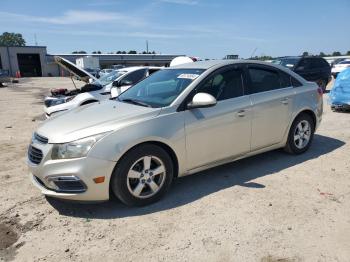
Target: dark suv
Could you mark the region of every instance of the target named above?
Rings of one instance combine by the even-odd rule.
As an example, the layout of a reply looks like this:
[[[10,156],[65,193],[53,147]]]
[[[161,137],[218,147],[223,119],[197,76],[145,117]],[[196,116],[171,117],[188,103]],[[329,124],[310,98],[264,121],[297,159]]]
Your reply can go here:
[[[281,57],[273,61],[273,63],[282,65],[290,69],[301,76],[306,80],[315,82],[325,91],[327,85],[331,79],[331,68],[328,62],[324,59],[320,57]]]

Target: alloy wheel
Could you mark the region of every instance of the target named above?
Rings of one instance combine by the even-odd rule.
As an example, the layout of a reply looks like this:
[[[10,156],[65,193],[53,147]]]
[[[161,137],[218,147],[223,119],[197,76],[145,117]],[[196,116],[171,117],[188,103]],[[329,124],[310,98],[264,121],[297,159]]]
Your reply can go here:
[[[311,126],[309,122],[305,120],[302,120],[296,127],[294,134],[294,143],[297,148],[302,149],[306,147],[310,141],[311,135]]]
[[[164,183],[166,175],[166,169],[164,164],[158,157],[152,156],[144,156],[136,161],[131,167],[128,172],[127,177],[127,186],[129,191],[134,197],[141,198],[147,198],[151,197],[157,193],[162,187]]]

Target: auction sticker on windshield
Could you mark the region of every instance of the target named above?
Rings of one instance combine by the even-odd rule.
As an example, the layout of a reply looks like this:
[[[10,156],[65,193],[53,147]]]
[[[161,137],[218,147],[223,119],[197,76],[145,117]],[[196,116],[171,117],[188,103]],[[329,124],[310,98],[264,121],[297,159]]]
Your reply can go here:
[[[181,79],[188,79],[193,80],[195,79],[200,75],[196,74],[182,74],[180,75],[176,78]]]

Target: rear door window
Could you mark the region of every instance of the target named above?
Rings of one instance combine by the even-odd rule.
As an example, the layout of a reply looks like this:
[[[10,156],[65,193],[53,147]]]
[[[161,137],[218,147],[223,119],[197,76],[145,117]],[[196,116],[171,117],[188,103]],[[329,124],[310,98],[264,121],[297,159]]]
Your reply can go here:
[[[278,71],[271,69],[263,67],[249,67],[248,70],[249,75],[250,79],[249,92],[251,94],[269,91],[279,89],[281,88],[281,80]]]
[[[281,83],[281,88],[285,88],[290,87],[292,86],[291,81],[291,76],[288,74],[282,71],[280,71],[280,77],[281,81],[280,85]]]

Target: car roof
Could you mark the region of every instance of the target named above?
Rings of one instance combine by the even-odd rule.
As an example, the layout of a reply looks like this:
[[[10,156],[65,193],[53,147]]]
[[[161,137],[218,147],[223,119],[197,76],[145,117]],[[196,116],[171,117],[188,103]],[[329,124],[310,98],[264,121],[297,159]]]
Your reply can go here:
[[[251,64],[249,63],[265,65],[281,68],[280,67],[270,63],[256,60],[239,60],[241,59],[233,60],[228,60],[224,59],[226,60],[215,60],[201,61],[190,63],[183,64],[171,67],[168,68],[171,69],[208,69],[212,67],[238,64]]]
[[[200,61],[191,63],[183,64],[176,66],[166,68],[165,70],[178,69],[202,69],[207,70],[211,68],[211,70],[215,70],[223,66],[229,65],[242,64],[246,64],[263,65],[280,70],[291,75],[295,78],[299,80],[300,82],[305,83],[306,80],[305,80],[301,77],[289,69],[283,66],[275,64],[269,62],[265,62],[256,60],[228,60],[224,59],[226,60],[216,60]]]

